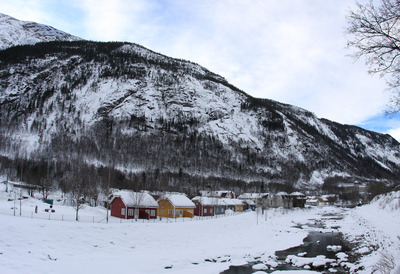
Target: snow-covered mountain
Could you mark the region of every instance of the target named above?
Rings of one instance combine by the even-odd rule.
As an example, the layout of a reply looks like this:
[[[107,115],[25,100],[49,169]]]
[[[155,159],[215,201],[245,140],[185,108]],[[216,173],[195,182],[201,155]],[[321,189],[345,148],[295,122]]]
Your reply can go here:
[[[102,169],[111,165],[120,175],[115,175],[114,186],[132,184],[141,189],[196,190],[206,187],[235,189],[239,191],[246,189],[313,189],[323,187],[333,191],[339,182],[349,181],[396,183],[400,170],[400,144],[390,136],[318,118],[312,113],[300,108],[266,99],[253,98],[230,84],[223,78],[194,63],[165,56],[132,43],[104,43],[85,41],[51,42],[6,49],[0,52],[0,125],[2,162],[4,166],[21,159],[30,159],[24,172],[38,174],[33,181],[38,182],[50,176],[61,184],[72,180],[68,174],[80,170],[76,178],[88,177],[86,181],[105,183],[107,177]]]
[[[33,22],[21,21],[14,18],[10,16],[0,13],[0,49],[4,49],[10,47],[18,45],[33,44],[40,42],[55,41],[71,41],[82,40],[82,39],[64,32],[56,29],[50,26],[40,24]]]

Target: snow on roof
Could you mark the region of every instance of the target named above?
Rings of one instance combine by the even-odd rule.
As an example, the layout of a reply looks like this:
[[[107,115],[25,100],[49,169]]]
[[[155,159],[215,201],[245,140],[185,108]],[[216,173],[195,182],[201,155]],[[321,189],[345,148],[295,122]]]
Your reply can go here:
[[[242,199],[259,199],[269,195],[269,193],[244,193],[242,194],[237,198]]]
[[[216,191],[206,190],[201,190],[200,192],[201,196],[221,197],[224,198],[234,197],[235,195],[236,194],[231,191],[223,190]]]
[[[243,205],[243,201],[238,199],[222,198],[220,200],[219,198],[219,203],[234,206],[239,205]]]
[[[321,198],[327,199],[325,198],[336,198],[336,194],[324,194],[326,195],[322,195]]]
[[[178,207],[191,207],[195,208],[195,204],[184,194],[165,194],[159,199],[166,199],[170,201],[173,206]]]
[[[118,197],[122,199],[126,206],[133,206],[137,205],[145,207],[158,207],[158,203],[156,201],[149,193],[145,192],[135,192],[127,190],[118,190],[120,191],[113,192],[113,198]]]
[[[218,198],[214,198],[202,196],[197,196],[193,198],[192,201],[198,201],[203,205],[217,205],[218,203]]]
[[[290,195],[286,192],[278,192],[276,195],[284,196],[285,195]]]
[[[255,205],[255,202],[253,200],[248,199],[244,200],[243,201],[249,205]]]
[[[294,196],[305,196],[303,193],[299,192],[293,192],[289,195]]]

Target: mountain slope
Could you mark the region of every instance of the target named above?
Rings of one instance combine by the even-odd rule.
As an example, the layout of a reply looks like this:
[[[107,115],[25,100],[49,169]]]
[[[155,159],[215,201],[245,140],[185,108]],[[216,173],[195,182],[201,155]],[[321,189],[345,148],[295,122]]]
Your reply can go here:
[[[33,44],[40,42],[55,41],[70,41],[83,40],[77,37],[56,29],[50,26],[45,25],[32,22],[21,21],[7,15],[0,13],[0,49],[3,49],[18,45]]]
[[[346,126],[322,119],[303,109],[269,100],[253,98],[229,84],[225,79],[195,64],[161,55],[134,44],[124,43],[99,43],[84,41],[71,42],[53,42],[10,48],[0,52],[0,99],[1,153],[6,158],[28,158],[37,161],[64,163],[64,168],[72,172],[74,163],[78,166],[86,165],[99,168],[111,165],[121,172],[121,182],[128,184],[134,182],[142,188],[183,190],[189,188],[219,187],[254,188],[266,187],[314,189],[334,178],[371,182],[382,181],[396,182],[400,169],[400,145],[392,137],[364,130],[358,127]],[[54,167],[55,181],[69,181],[67,174],[57,175]]]

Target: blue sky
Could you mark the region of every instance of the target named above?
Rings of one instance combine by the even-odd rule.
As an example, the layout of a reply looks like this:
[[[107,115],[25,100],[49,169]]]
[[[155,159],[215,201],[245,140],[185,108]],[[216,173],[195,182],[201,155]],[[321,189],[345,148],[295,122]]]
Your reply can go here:
[[[195,62],[226,78],[229,82],[255,97],[267,98],[298,106],[313,112],[319,117],[346,124],[358,125],[367,129],[391,134],[400,141],[400,116],[386,117],[384,113],[389,97],[384,79],[367,73],[367,68],[362,60],[356,61],[349,57],[351,51],[347,49],[344,33],[346,26],[345,16],[354,3],[348,0],[174,0],[29,0],[0,0],[0,11],[21,20],[33,21],[49,25],[85,39],[104,41],[126,41],[136,43],[166,55]]]

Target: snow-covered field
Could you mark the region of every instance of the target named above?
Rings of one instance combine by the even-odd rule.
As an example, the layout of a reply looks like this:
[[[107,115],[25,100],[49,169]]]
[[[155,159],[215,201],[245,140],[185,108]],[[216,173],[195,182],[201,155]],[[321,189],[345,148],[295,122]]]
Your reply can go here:
[[[320,207],[309,209],[283,210],[284,209],[268,210],[266,216],[252,212],[210,219],[179,222],[127,222],[119,223],[119,219],[111,218],[112,222],[90,222],[90,215],[100,219],[105,216],[105,208],[84,207],[79,214],[88,217],[87,222],[49,220],[35,218],[36,213],[24,214],[28,217],[19,217],[18,204],[16,217],[12,216],[14,203],[6,200],[8,193],[3,192],[0,201],[0,252],[0,273],[188,273],[219,273],[233,265],[241,265],[253,260],[274,261],[274,251],[299,245],[313,228],[304,226],[300,229],[296,224],[306,224],[308,219],[323,220],[327,226],[321,230],[328,231],[337,226],[352,241],[358,241],[357,252],[365,255],[360,261],[352,266],[354,270],[363,265],[365,269],[358,273],[371,273],[378,266],[383,256],[391,257],[399,272],[400,258],[400,218],[399,191],[386,198],[387,203],[378,200],[371,204],[351,210],[333,207]],[[49,206],[36,199],[24,200],[23,210],[32,210],[37,206],[40,213]],[[66,215],[74,214],[73,208],[56,204],[53,209]],[[343,214],[344,218],[340,220],[324,220],[325,216],[332,214]]]

